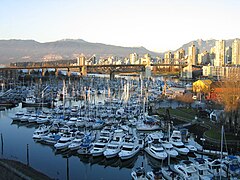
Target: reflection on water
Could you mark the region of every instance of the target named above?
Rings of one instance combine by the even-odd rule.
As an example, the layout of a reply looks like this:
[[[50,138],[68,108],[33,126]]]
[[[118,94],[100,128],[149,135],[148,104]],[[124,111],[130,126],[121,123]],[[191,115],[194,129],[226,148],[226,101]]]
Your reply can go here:
[[[36,142],[32,139],[32,135],[34,131],[38,126],[33,124],[23,123],[18,123],[12,122],[11,116],[12,118],[16,112],[22,109],[20,106],[15,108],[0,112],[0,132],[3,136],[3,140],[4,144],[1,147],[1,155],[2,157],[20,161],[27,164],[26,154],[27,144],[29,145],[29,162],[32,167],[44,173],[53,178],[58,179],[112,179],[113,176],[117,178],[114,179],[130,179],[131,168],[138,167],[142,162],[142,155],[135,156],[131,159],[122,162],[119,158],[107,159],[103,156],[94,158],[90,156],[79,156],[71,152],[56,152],[53,147]],[[26,112],[27,108],[22,108]]]

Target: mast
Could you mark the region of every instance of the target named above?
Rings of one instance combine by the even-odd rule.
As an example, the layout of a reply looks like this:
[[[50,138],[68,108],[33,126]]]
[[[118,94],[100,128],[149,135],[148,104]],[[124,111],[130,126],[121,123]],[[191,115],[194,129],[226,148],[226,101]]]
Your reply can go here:
[[[222,179],[222,165],[223,151],[223,138],[224,128],[222,124],[221,135],[221,154],[220,158],[221,160],[220,173],[220,180]]]

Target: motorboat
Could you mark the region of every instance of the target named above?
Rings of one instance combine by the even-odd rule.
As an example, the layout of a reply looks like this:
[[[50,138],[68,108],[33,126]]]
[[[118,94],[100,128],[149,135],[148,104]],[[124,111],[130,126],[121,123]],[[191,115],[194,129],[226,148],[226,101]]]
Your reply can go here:
[[[122,146],[122,145],[123,144],[119,143],[110,142],[107,146],[106,150],[103,152],[105,153],[103,153],[106,158],[112,158],[117,156],[121,150]]]
[[[40,140],[43,135],[47,135],[50,131],[49,127],[45,125],[41,125],[34,131],[33,135],[33,139],[37,139]]]
[[[137,167],[136,169],[131,172],[131,176],[133,180],[148,180],[147,176],[146,178],[146,173],[144,167]]]
[[[39,116],[36,114],[32,114],[30,118],[29,116],[28,122],[31,123],[35,123]]]
[[[110,142],[110,138],[108,137],[100,136],[98,140],[96,141],[98,142],[93,143],[93,148],[90,152],[91,155],[94,156],[98,156],[103,155],[103,153],[106,149],[109,142]]]
[[[100,119],[98,119],[93,123],[92,128],[93,129],[101,129],[104,125],[104,121]]]
[[[79,149],[80,147],[80,143],[81,145],[84,135],[84,133],[79,133],[81,132],[77,133],[77,134],[71,143],[68,147],[69,150],[74,151]]]
[[[122,148],[118,155],[122,161],[123,160],[129,159],[135,156],[140,150],[140,146],[137,144],[134,143],[130,144],[123,144]]]
[[[174,165],[174,168],[179,175],[184,179],[189,180],[193,180],[200,179],[200,177],[198,173],[198,171],[192,161],[186,160],[184,160],[179,164]]]
[[[224,159],[224,164],[225,164],[227,165],[222,168],[227,172],[228,171],[232,177],[240,177],[240,164],[239,157],[231,155],[227,156]]]
[[[57,142],[61,137],[61,135],[57,133],[49,133],[45,135],[42,135],[41,137],[41,141],[39,142],[46,144],[53,145],[57,143]]]
[[[77,152],[79,155],[89,155],[92,148],[93,148],[92,139],[90,136],[85,136],[82,141],[82,143],[81,143]]]
[[[174,130],[169,140],[170,143],[172,143],[173,147],[179,154],[183,155],[187,155],[189,153],[189,149],[185,147],[181,139],[181,132],[176,130]]]
[[[148,135],[145,140],[147,143],[160,143],[161,139],[163,138],[164,134],[160,131],[161,132],[156,132],[148,134]]]
[[[209,180],[213,179],[213,174],[209,168],[208,166],[208,162],[205,159],[201,158],[195,158],[194,161],[194,165],[195,167],[198,171],[199,177],[200,175],[200,180]]]
[[[43,115],[39,115],[39,116],[36,121],[37,124],[43,124],[49,122],[49,120],[47,116]]]
[[[66,122],[67,127],[68,126],[72,126],[76,124],[77,120],[77,118],[76,117],[72,117],[69,119],[70,120]]]
[[[98,156],[104,155],[103,154],[103,153],[106,149],[106,143],[100,142],[95,142],[97,143],[93,143],[93,147],[90,151],[90,154],[95,157]]]
[[[148,171],[146,175],[146,176],[148,180],[160,180],[164,179],[162,172],[162,170],[160,169],[155,169],[157,170]]]
[[[167,158],[167,156],[168,156],[166,151],[165,151],[163,147],[160,143],[156,144],[154,143],[150,143],[145,149],[146,152],[151,156],[159,160],[163,160]]]
[[[68,147],[71,143],[74,138],[72,135],[72,133],[64,133],[54,146],[55,149],[58,150],[63,150],[68,148]]]
[[[224,161],[220,159],[215,159],[207,158],[206,160],[208,164],[209,169],[213,174],[216,177],[226,178],[227,176],[226,172],[222,169],[227,169],[226,164],[224,164]]]
[[[171,143],[167,141],[163,141],[162,144],[162,145],[164,149],[168,155],[169,156],[172,158],[176,158],[178,155],[179,154],[177,150],[174,149],[172,143]]]
[[[23,111],[20,111],[16,112],[14,116],[12,118],[13,121],[20,121],[20,119],[24,114],[24,112]]]
[[[20,117],[20,122],[28,122],[28,120],[31,116],[31,114],[29,113],[28,113],[24,114],[24,115]]]
[[[197,150],[197,148],[195,146],[188,143],[184,143],[184,146],[189,149],[190,152],[196,152]]]
[[[150,116],[144,114],[144,115],[139,118],[139,123],[136,124],[136,129],[139,131],[149,131],[160,130],[161,128],[157,121],[154,117]]]
[[[162,174],[164,179],[169,180],[174,180],[172,179],[176,180],[175,179],[179,180],[183,180],[184,178],[181,177],[175,170],[173,166],[174,165],[171,165],[167,167],[163,167],[162,170]]]

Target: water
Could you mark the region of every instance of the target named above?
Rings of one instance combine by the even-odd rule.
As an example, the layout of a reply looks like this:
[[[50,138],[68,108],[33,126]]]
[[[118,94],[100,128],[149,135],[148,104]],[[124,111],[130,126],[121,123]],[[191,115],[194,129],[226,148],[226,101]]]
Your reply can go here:
[[[103,157],[94,158],[90,157],[72,155],[56,154],[51,146],[44,145],[35,142],[32,138],[33,133],[37,127],[37,126],[26,124],[12,124],[12,120],[11,118],[17,111],[22,110],[21,106],[12,109],[8,109],[4,111],[0,111],[0,132],[3,136],[3,149],[1,146],[1,157],[20,161],[23,163],[27,164],[27,143],[29,146],[29,164],[35,169],[55,179],[69,179],[73,180],[77,179],[92,180],[102,179],[106,180],[131,179],[131,170],[142,165],[142,162],[146,170],[151,170],[154,168],[158,168],[162,166],[162,162],[157,160],[142,152],[130,160],[122,161],[118,158],[107,160]],[[107,95],[95,96],[93,100],[89,95],[89,102],[95,101],[97,102],[102,101],[108,96]],[[129,91],[129,81],[125,88],[125,98],[128,99]],[[81,104],[78,102],[71,102],[73,103],[66,102],[66,104],[77,105]],[[28,109],[22,108],[25,112]]]
[[[23,163],[27,164],[27,143],[29,146],[29,160],[30,166],[54,179],[107,179],[126,179],[130,179],[130,174],[133,168],[141,166],[142,162],[146,165],[146,169],[151,169],[144,154],[142,153],[130,160],[124,161],[123,162],[117,158],[113,159],[107,160],[103,157],[97,158],[89,158],[83,156],[79,157],[75,155],[68,157],[61,154],[55,154],[51,146],[44,145],[37,143],[32,139],[32,135],[37,126],[26,124],[12,124],[12,120],[11,117],[18,111],[23,108],[19,107],[14,108],[6,110],[0,112],[0,132],[3,136],[3,153],[1,150],[1,157],[20,161]],[[25,107],[22,109],[26,111]]]

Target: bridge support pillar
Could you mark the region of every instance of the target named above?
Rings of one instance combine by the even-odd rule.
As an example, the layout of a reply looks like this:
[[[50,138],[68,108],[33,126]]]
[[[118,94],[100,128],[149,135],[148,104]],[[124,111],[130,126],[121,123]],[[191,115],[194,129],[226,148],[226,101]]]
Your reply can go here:
[[[71,75],[71,71],[68,67],[67,76],[70,77]]]
[[[111,71],[110,74],[110,80],[113,80],[115,77],[115,73]]]
[[[57,68],[55,68],[55,76],[58,77],[59,72]]]
[[[42,77],[46,76],[45,75],[45,70],[46,69],[42,68]]]
[[[81,71],[80,69],[80,74],[83,76],[87,76],[87,66],[82,66]]]
[[[145,69],[145,77],[147,78],[151,77],[152,73],[151,70],[151,66],[146,66]]]

